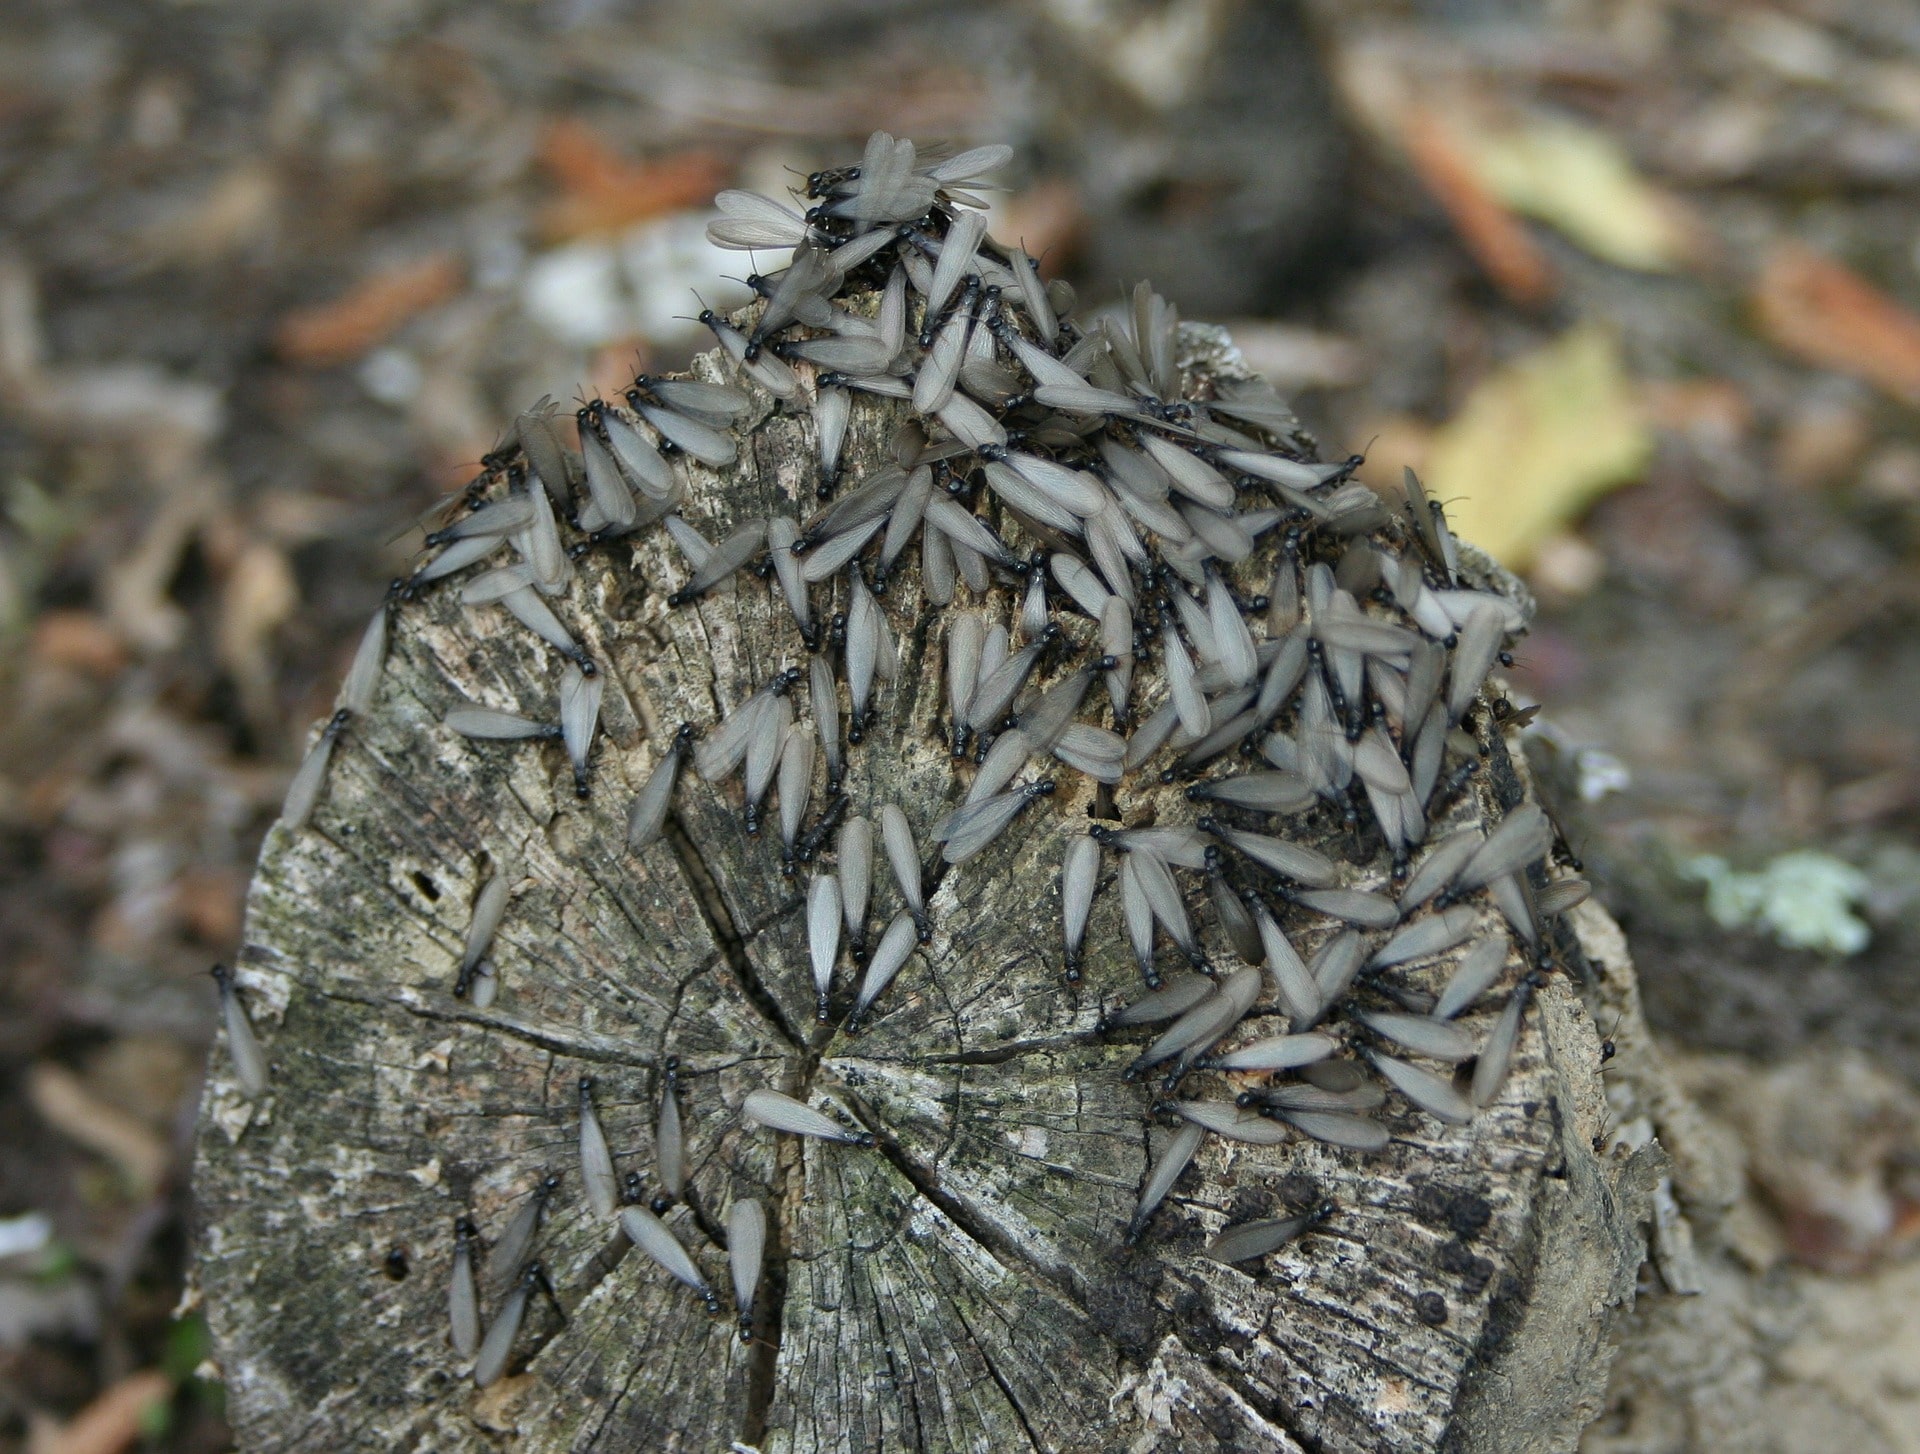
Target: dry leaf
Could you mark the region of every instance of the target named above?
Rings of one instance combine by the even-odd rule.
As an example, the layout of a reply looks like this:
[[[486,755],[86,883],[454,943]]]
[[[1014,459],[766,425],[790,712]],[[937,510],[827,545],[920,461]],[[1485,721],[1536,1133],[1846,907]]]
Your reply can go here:
[[[32,656],[40,662],[81,671],[103,679],[111,677],[127,663],[126,646],[104,620],[93,613],[77,610],[50,610],[42,614],[34,623],[31,645]]]
[[[78,1076],[53,1062],[42,1061],[31,1068],[28,1081],[30,1100],[43,1120],[76,1143],[114,1162],[145,1196],[151,1193],[164,1177],[171,1157],[167,1146],[148,1126],[96,1096]]]
[[[1077,188],[1065,179],[1043,179],[998,202],[993,209],[993,235],[1015,240],[1035,260],[1043,278],[1058,277],[1077,252],[1087,224],[1086,210]]]
[[[551,240],[565,240],[596,232],[612,231],[677,210],[708,203],[715,191],[726,184],[729,169],[723,159],[706,151],[689,151],[654,162],[630,163],[584,122],[565,117],[550,124],[542,137],[542,160],[561,185],[564,194],[543,214],[542,229]]]
[[[1687,436],[1698,449],[1736,450],[1753,428],[1753,405],[1745,390],[1731,380],[1710,377],[1648,381],[1639,392],[1645,416],[1653,427]]]
[[[590,397],[616,398],[630,386],[636,374],[650,372],[656,365],[656,358],[652,347],[645,337],[637,333],[610,341],[594,351],[587,369],[586,388]]]
[[[279,717],[274,689],[272,635],[289,618],[299,603],[298,585],[289,559],[280,549],[263,541],[246,542],[226,575],[221,596],[217,638],[220,660],[233,678],[249,720],[256,730],[269,735],[277,729]]]
[[[1455,129],[1431,107],[1414,105],[1401,112],[1401,140],[1422,181],[1446,211],[1463,242],[1494,283],[1516,303],[1540,303],[1553,292],[1554,280],[1548,261],[1523,224],[1484,183]]]
[[[241,918],[246,885],[243,877],[234,868],[191,868],[182,873],[175,886],[175,908],[186,931],[205,944],[224,947],[238,941],[241,929]]]
[[[1356,477],[1376,490],[1390,494],[1401,489],[1404,469],[1411,468],[1424,480],[1430,471],[1428,463],[1435,433],[1433,425],[1412,415],[1397,413],[1366,417],[1354,434],[1355,439],[1364,442],[1364,460],[1356,471]]]
[[[1552,225],[1596,257],[1629,268],[1666,272],[1688,259],[1690,234],[1678,202],[1643,179],[1617,141],[1602,131],[1564,121],[1532,117],[1508,127],[1462,129],[1459,142],[1478,177],[1507,206]]]
[[[168,588],[181,557],[215,504],[212,499],[183,490],[170,493],[134,548],[108,577],[103,592],[106,617],[118,635],[137,649],[155,652],[169,650],[186,634],[187,614],[169,598]]]
[[[1597,324],[1582,324],[1544,348],[1504,366],[1479,384],[1458,415],[1436,433],[1429,463],[1428,492],[1444,502],[1452,528],[1510,568],[1522,568],[1542,541],[1569,523],[1597,496],[1639,476],[1652,443],[1612,332]]]
[[[214,181],[206,191],[148,230],[140,241],[139,264],[150,269],[172,264],[197,265],[238,252],[270,238],[284,202],[281,183],[273,168],[260,160],[247,160]]]
[[[141,1434],[148,1409],[170,1397],[172,1386],[164,1372],[149,1370],[131,1375],[104,1391],[70,1421],[52,1429],[36,1429],[29,1445],[30,1454],[116,1454],[132,1445]]]
[[[442,252],[377,274],[332,301],[290,313],[281,322],[275,333],[276,348],[282,357],[294,362],[323,367],[352,361],[392,335],[407,321],[457,293],[463,282],[463,269],[451,252]]]
[[[1759,326],[1774,343],[1808,362],[1868,381],[1906,403],[1920,405],[1920,318],[1849,269],[1803,245],[1788,243],[1777,247],[1766,260],[1754,297]]]
[[[1775,444],[1775,466],[1783,481],[1801,488],[1813,488],[1850,479],[1860,459],[1872,441],[1872,421],[1860,401],[1816,398],[1805,400],[1782,420]]]

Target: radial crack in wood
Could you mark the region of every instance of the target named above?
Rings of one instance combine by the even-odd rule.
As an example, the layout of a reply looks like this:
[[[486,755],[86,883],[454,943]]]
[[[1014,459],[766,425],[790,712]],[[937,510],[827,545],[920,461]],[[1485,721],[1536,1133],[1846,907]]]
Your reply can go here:
[[[1537,988],[1504,1088],[1468,1126],[1450,1126],[1390,1096],[1385,1151],[1370,1156],[1300,1137],[1279,1147],[1209,1136],[1130,1246],[1125,1233],[1172,1123],[1152,1117],[1165,1066],[1122,1078],[1163,1025],[1103,1030],[1103,1013],[1142,994],[1107,851],[1080,983],[1063,984],[1058,878],[1067,838],[1103,821],[1191,823],[1203,809],[1145,771],[1110,796],[1056,762],[1058,783],[976,859],[947,866],[931,833],[975,771],[951,758],[946,629],[960,608],[1018,617],[1026,585],[1004,575],[985,598],[931,606],[910,549],[879,602],[900,654],[840,785],[846,815],[901,808],[917,837],[930,927],[855,1035],[843,1027],[861,976],[843,950],[820,1021],[805,886],[833,849],[785,874],[772,804],[750,834],[740,784],[683,773],[664,835],[635,854],[626,848],[626,810],[683,722],[706,734],[785,670],[809,659],[776,580],[745,573],[687,606],[665,604],[690,572],[681,551],[656,531],[585,551],[555,608],[606,684],[585,799],[558,741],[471,741],[443,725],[448,709],[472,702],[558,722],[555,655],[497,606],[468,607],[444,584],[400,605],[375,711],[350,722],[309,825],[270,833],[252,889],[237,981],[272,1062],[268,1093],[249,1102],[221,1062],[206,1091],[196,1162],[204,1290],[241,1446],[316,1450],[422,1448],[865,1450],[1531,1450],[1568,1447],[1605,1388],[1610,1314],[1630,1301],[1641,1248],[1645,1170],[1596,1156],[1606,1117],[1578,931],[1558,928],[1561,968]],[[730,1291],[724,1244],[731,1204],[751,1195],[770,1209],[770,1245],[750,1340],[587,1206],[578,1180],[578,1082],[587,1075],[617,1170],[647,1202],[662,1193],[654,1137],[673,1057],[689,1187],[662,1215],[711,1288]],[[447,1338],[454,1221],[471,1214],[491,1248],[551,1172],[560,1178],[531,1244],[559,1303],[533,1296],[505,1378],[477,1392]],[[685,519],[718,542],[741,520],[812,510],[815,444],[806,417],[761,402],[725,471],[686,461]],[[1527,797],[1525,773],[1483,713],[1479,772],[1428,835],[1490,823]],[[1339,865],[1347,886],[1394,892],[1384,855],[1325,805],[1286,830]],[[511,899],[487,953],[498,995],[485,1009],[453,994],[474,897],[502,874]],[[739,1114],[756,1089],[776,1089],[874,1136],[876,1146],[778,1136]],[[1224,1226],[1328,1204],[1329,1217],[1257,1263],[1227,1266],[1202,1254]],[[900,409],[863,399],[845,447],[849,483],[885,468]],[[1218,970],[1234,970],[1199,875],[1181,870],[1180,889]],[[905,904],[876,845],[866,952]],[[1218,332],[1186,332],[1194,378],[1233,377],[1236,360]],[[1286,932],[1309,959],[1341,926],[1275,899]],[[1399,993],[1432,996],[1463,950],[1393,969]],[[1264,1078],[1191,1072],[1179,1093],[1226,1103]],[[1283,1029],[1270,991],[1228,1044]],[[1276,558],[1272,538],[1234,579],[1251,596]],[[823,619],[851,606],[845,576],[815,591]],[[484,1318],[516,1273],[482,1265]],[[390,1247],[407,1248],[412,1274],[396,1283],[381,1272]],[[1459,1020],[1484,1037],[1500,1009],[1495,998]],[[822,767],[807,822],[828,810]]]

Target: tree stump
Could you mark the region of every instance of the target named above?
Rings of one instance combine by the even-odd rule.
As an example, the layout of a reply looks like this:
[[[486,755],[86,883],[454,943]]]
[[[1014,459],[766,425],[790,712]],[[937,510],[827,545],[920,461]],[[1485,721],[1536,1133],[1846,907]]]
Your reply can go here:
[[[1062,981],[1061,849],[1108,805],[1073,771],[975,860],[948,867],[929,833],[975,771],[951,758],[943,663],[946,624],[961,606],[1017,617],[1018,579],[942,608],[926,601],[917,566],[897,570],[882,601],[900,659],[843,782],[853,813],[903,808],[925,861],[932,932],[856,1033],[816,1019],[804,868],[784,875],[777,832],[747,833],[738,783],[682,778],[664,839],[630,854],[626,810],[683,721],[705,731],[807,652],[775,584],[747,574],[690,606],[665,604],[686,567],[658,530],[585,553],[558,610],[607,683],[585,799],[557,742],[469,742],[443,725],[448,708],[474,702],[554,718],[555,657],[501,610],[465,607],[444,583],[398,605],[375,709],[349,722],[309,823],[270,832],[251,890],[236,980],[272,1064],[267,1093],[249,1100],[217,1056],[198,1137],[199,1275],[240,1446],[251,1449],[1122,1450],[1540,1450],[1571,1447],[1605,1390],[1611,1317],[1630,1302],[1643,1247],[1644,1166],[1599,1153],[1606,1115],[1598,1040],[1582,1002],[1584,909],[1557,929],[1559,966],[1536,992],[1504,1090],[1470,1125],[1449,1126],[1391,1096],[1377,1156],[1301,1139],[1271,1147],[1210,1138],[1132,1246],[1125,1239],[1144,1182],[1174,1123],[1153,1115],[1159,1077],[1122,1078],[1156,1028],[1102,1030],[1103,1011],[1141,994],[1106,859],[1080,984]],[[667,1222],[715,1288],[725,1288],[728,1207],[748,1195],[769,1207],[772,1237],[749,1340],[591,1210],[581,1192],[577,1084],[586,1075],[618,1167],[655,1189],[654,1130],[674,1057],[690,1180]],[[557,1297],[531,1299],[506,1378],[477,1391],[449,1341],[449,1273],[460,1216],[493,1242],[550,1172],[560,1178],[534,1246]],[[736,464],[719,472],[689,463],[685,518],[717,536],[744,517],[807,513],[817,480],[811,420],[760,395]],[[1525,765],[1485,711],[1473,716],[1484,764],[1428,834],[1496,821],[1531,793]],[[474,896],[496,874],[513,890],[491,953],[500,992],[486,1010],[452,994]],[[872,1148],[778,1135],[742,1121],[743,1096],[780,1089],[871,1133]],[[1326,1203],[1332,1216],[1257,1264],[1223,1265],[1202,1254],[1221,1227]],[[1340,862],[1352,886],[1387,886],[1388,859],[1337,812],[1320,806],[1285,830]],[[1158,776],[1164,758],[1120,784],[1111,806],[1125,823],[1191,823],[1200,809]],[[846,448],[850,481],[885,464],[903,405],[862,398]],[[1220,336],[1188,329],[1190,381],[1232,372],[1234,355]],[[520,1269],[481,1264],[481,1307],[490,1318]],[[1217,963],[1228,963],[1196,875],[1182,883]],[[1338,926],[1288,908],[1285,925],[1307,952]],[[1194,1071],[1182,1093],[1228,1101],[1241,1081]],[[1444,984],[1457,948],[1401,977],[1414,990]],[[1270,538],[1235,580],[1264,581],[1279,549]],[[874,936],[900,903],[877,868]],[[832,997],[838,1021],[859,977],[842,961]]]

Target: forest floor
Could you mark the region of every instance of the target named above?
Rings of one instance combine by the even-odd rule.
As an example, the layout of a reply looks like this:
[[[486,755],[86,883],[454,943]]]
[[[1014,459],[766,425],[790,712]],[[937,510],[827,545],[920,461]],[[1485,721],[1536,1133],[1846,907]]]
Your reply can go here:
[[[22,0],[0,45],[0,1116],[0,1454],[225,1448],[219,1393],[185,1289],[192,1208],[183,1170],[215,1008],[207,966],[237,948],[242,899],[260,839],[367,617],[420,542],[413,518],[468,477],[502,422],[539,395],[604,390],[687,357],[690,287],[720,306],[744,296],[700,238],[708,198],[735,183],[775,190],[854,154],[868,130],[1017,147],[995,222],[1096,302],[1148,275],[1191,317],[1224,322],[1335,454],[1366,453],[1362,477],[1390,491],[1407,465],[1537,591],[1542,611],[1510,678],[1559,779],[1576,845],[1634,946],[1651,1021],[1723,1135],[1746,1192],[1704,1231],[1750,1336],[1714,1396],[1773,1420],[1780,1447],[1920,1450],[1920,1325],[1913,1246],[1920,1220],[1920,569],[1920,19],[1874,0],[1576,0],[1562,4],[1066,4],[663,3],[642,22],[606,3],[177,7]],[[1588,1439],[1594,1451],[1711,1449],[1736,1417],[1707,1398],[1657,1408],[1626,1389]]]

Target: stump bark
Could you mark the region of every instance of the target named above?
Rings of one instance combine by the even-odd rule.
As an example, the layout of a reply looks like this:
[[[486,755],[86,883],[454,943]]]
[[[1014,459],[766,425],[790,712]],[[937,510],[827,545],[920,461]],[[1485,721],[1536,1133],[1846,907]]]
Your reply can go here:
[[[1534,1451],[1571,1447],[1604,1394],[1614,1317],[1632,1302],[1654,1155],[1606,1155],[1600,1048],[1582,991],[1632,975],[1613,944],[1597,970],[1583,950],[1605,918],[1589,906],[1564,922],[1564,962],[1536,996],[1505,1091],[1471,1126],[1449,1127],[1392,1099],[1389,1150],[1371,1157],[1307,1141],[1263,1148],[1210,1139],[1135,1247],[1122,1244],[1144,1175],[1167,1133],[1148,1117],[1156,1089],[1120,1076],[1150,1032],[1102,1032],[1101,1009],[1139,993],[1112,891],[1098,898],[1083,984],[1062,984],[1057,878],[1064,832],[1085,832],[1093,788],[1072,775],[974,862],[939,866],[927,830],[965,788],[944,734],[941,616],[904,569],[883,599],[901,660],[845,781],[855,812],[900,803],[927,857],[934,932],[856,1036],[815,1022],[801,878],[783,876],[776,835],[746,833],[738,787],[683,779],[666,841],[628,853],[625,810],[680,722],[709,726],[806,652],[772,585],[749,576],[692,607],[664,605],[683,568],[660,533],[584,556],[561,613],[608,681],[589,797],[580,800],[558,743],[470,743],[441,725],[447,708],[469,701],[554,718],[557,662],[509,616],[439,589],[400,607],[376,710],[347,730],[310,824],[270,832],[252,888],[236,978],[273,1065],[268,1095],[247,1101],[218,1055],[204,1101],[195,1170],[201,1220],[198,1276],[243,1449],[1101,1450]],[[751,1342],[586,1209],[578,1175],[576,1083],[589,1074],[618,1167],[653,1182],[653,1132],[667,1056],[678,1060],[692,1189],[667,1219],[716,1287],[724,1287],[726,1209],[746,1194],[772,1209],[770,1270]],[[477,1392],[447,1338],[455,1218],[469,1212],[492,1240],[548,1171],[562,1178],[537,1244],[558,1299],[532,1302],[508,1379]],[[806,417],[765,409],[727,472],[691,467],[687,518],[717,536],[738,519],[811,503],[814,447]],[[741,1097],[764,1086],[834,1107],[877,1137],[874,1149],[778,1137],[741,1122]],[[493,954],[502,988],[487,1011],[451,995],[473,895],[496,872],[515,887]],[[1253,1268],[1220,1266],[1199,1253],[1221,1226],[1327,1200],[1332,1219]],[[1483,725],[1486,768],[1452,807],[1448,827],[1494,819],[1532,792],[1524,761]],[[1149,780],[1118,791],[1126,821],[1192,819],[1178,789]],[[858,411],[848,447],[852,477],[884,458],[892,420],[878,407]],[[1315,813],[1298,836],[1340,860],[1355,852],[1338,814]],[[483,1270],[483,1312],[498,1302],[494,1269]]]

